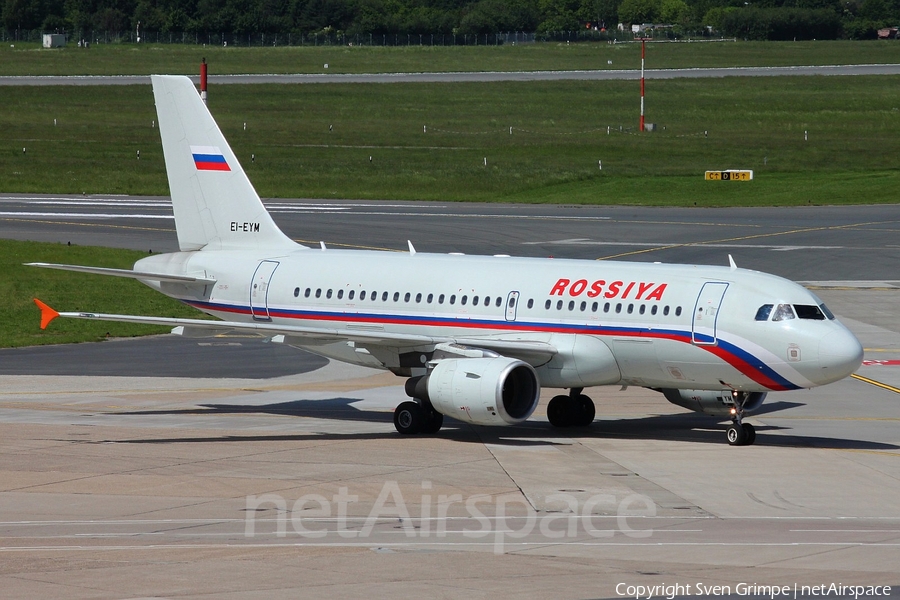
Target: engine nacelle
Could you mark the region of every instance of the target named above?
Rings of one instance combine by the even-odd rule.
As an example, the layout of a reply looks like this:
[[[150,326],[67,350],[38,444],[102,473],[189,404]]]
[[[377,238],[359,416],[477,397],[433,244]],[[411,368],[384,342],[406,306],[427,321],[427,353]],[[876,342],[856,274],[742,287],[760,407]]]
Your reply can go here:
[[[539,402],[540,386],[534,368],[520,360],[499,356],[483,358],[444,359],[437,362],[428,375],[408,380],[406,386],[407,394],[430,402],[434,409],[442,414],[468,423],[480,425],[514,425],[525,421],[535,410]]]
[[[666,399],[670,402],[693,411],[715,416],[730,416],[735,404],[733,392],[729,390],[721,391],[698,390],[660,389]],[[743,408],[745,413],[750,413],[756,410],[761,406],[767,395],[765,392],[745,393]]]

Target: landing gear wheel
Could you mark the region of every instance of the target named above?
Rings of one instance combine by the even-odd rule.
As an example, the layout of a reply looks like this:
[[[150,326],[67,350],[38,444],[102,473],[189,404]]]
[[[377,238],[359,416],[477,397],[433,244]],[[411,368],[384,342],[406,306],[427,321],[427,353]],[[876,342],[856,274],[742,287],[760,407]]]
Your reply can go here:
[[[571,423],[571,412],[569,408],[570,400],[568,396],[559,395],[552,398],[549,403],[547,409],[547,414],[549,422],[555,427],[568,427]]]
[[[580,409],[578,412],[579,418],[577,422],[578,426],[589,426],[594,420],[596,412],[594,404],[591,398],[582,394],[577,397],[577,403]]]
[[[398,432],[405,435],[413,435],[418,433],[422,430],[425,423],[425,414],[421,406],[415,402],[407,401],[402,403],[395,409],[394,416],[394,425]]]
[[[441,429],[443,422],[443,415],[433,409],[427,410],[427,409],[423,411],[425,415],[423,425],[420,432],[424,434],[432,434],[436,433]]]
[[[726,431],[726,435],[729,445],[736,446],[745,445],[748,435],[745,429],[739,424],[731,424]]]
[[[741,426],[745,434],[746,438],[744,445],[752,445],[755,441],[756,437],[756,433],[755,429],[752,424],[743,422]]]

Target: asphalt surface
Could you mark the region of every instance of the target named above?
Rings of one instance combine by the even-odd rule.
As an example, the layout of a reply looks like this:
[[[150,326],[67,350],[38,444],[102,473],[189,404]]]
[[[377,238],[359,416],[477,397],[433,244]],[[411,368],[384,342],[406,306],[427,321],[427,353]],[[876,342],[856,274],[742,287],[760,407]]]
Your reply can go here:
[[[196,339],[187,340],[178,336],[156,336],[136,339],[112,339],[99,343],[92,343],[0,349],[0,374],[59,375],[102,377],[107,376],[134,377],[152,375],[156,377],[219,378],[265,379],[316,370],[328,364],[327,359],[278,344],[268,343],[259,338],[243,337]]]
[[[634,80],[640,78],[641,70],[623,69],[619,70],[582,70],[560,71],[503,72],[398,73],[354,74],[260,74],[214,75],[207,78],[210,84],[261,84],[265,83],[288,84],[329,83],[426,83],[459,82],[538,81],[586,80]],[[868,65],[842,65],[763,67],[700,68],[686,69],[645,69],[644,76],[648,79],[747,77],[798,76],[896,75],[900,73],[900,64],[872,64]],[[0,85],[28,86],[111,85],[132,85],[149,84],[149,76],[8,76],[0,77]]]
[[[680,208],[384,202],[279,199],[264,201],[277,224],[293,239],[311,246],[369,248],[406,251],[409,239],[419,252],[487,254],[727,265],[730,253],[741,267],[765,271],[795,280],[890,280],[900,278],[896,266],[900,257],[900,204],[836,207],[684,209]],[[154,253],[178,250],[171,205],[167,198],[114,196],[53,196],[0,194],[0,237],[135,249]]]
[[[0,352],[0,585],[5,597],[354,598],[625,598],[630,586],[681,585],[681,598],[771,598],[771,593],[747,593],[747,585],[787,586],[802,596],[803,585],[897,586],[900,582],[900,291],[897,205],[709,210],[274,200],[267,205],[288,234],[304,243],[405,250],[409,238],[419,251],[516,254],[726,264],[730,252],[739,264],[807,281],[863,342],[867,361],[854,377],[822,388],[773,394],[750,420],[759,432],[755,446],[736,448],[725,444],[723,422],[670,405],[656,391],[597,387],[586,391],[597,405],[598,420],[588,429],[558,430],[547,423],[546,406],[554,391],[545,389],[533,419],[516,428],[470,427],[448,418],[437,436],[398,436],[391,411],[405,396],[400,379],[385,373],[323,361],[292,349],[245,338],[182,339],[173,336]],[[0,236],[164,251],[177,249],[170,207],[164,198],[0,196]]]

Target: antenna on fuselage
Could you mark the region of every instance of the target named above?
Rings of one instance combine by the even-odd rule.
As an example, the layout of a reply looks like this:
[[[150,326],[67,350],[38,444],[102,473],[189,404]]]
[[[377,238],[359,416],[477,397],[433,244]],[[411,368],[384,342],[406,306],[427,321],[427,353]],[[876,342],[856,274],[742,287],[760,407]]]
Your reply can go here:
[[[732,271],[737,269],[738,268],[731,254],[728,255],[728,256],[730,267]]]
[[[409,252],[411,256],[416,254],[416,251],[411,241],[409,239],[408,242]]]

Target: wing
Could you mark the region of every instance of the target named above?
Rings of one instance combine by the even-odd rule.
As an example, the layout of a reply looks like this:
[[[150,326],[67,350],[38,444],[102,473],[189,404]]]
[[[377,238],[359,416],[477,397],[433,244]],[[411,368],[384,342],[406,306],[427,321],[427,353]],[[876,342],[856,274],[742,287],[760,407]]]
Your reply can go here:
[[[366,347],[376,346],[400,351],[407,348],[435,347],[439,344],[457,344],[491,350],[503,355],[521,359],[532,364],[542,364],[550,360],[558,351],[552,344],[538,341],[417,335],[379,331],[365,331],[342,328],[317,328],[277,324],[266,322],[245,322],[112,314],[88,312],[58,312],[42,301],[34,299],[35,304],[41,309],[41,329],[45,329],[56,317],[155,325],[179,328],[173,332],[189,337],[209,337],[237,331],[266,337],[287,336],[300,345],[312,345],[351,341]]]

